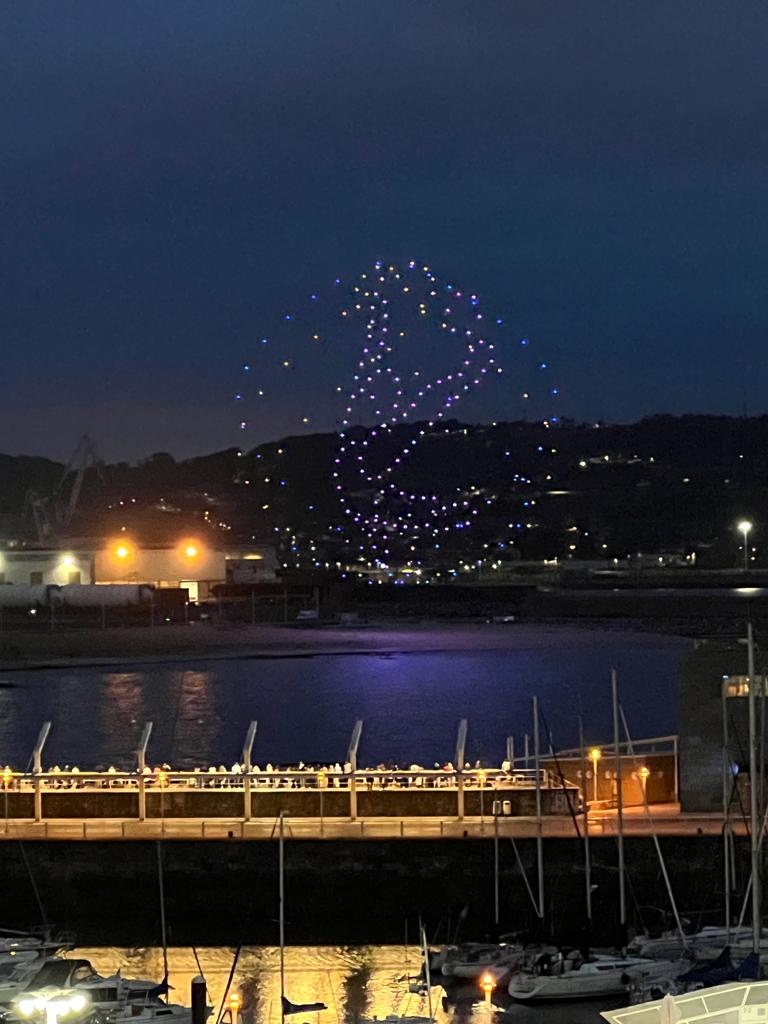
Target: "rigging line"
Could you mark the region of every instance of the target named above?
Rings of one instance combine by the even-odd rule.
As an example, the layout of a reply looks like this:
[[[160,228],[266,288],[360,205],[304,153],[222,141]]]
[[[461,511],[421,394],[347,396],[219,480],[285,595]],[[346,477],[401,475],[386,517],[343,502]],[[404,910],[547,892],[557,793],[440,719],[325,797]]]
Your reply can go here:
[[[205,976],[200,960],[196,947],[192,945],[192,950],[193,954],[197,967],[200,976],[204,978]]]
[[[515,854],[516,860],[522,876],[527,891],[537,918],[541,920],[538,903],[535,897],[528,879],[525,868],[521,860],[517,846],[514,838],[509,837]]]
[[[49,928],[49,922],[41,899],[40,894],[33,875],[22,840],[18,840],[19,847],[24,864],[28,874],[44,927],[47,929]]]
[[[642,787],[644,812],[652,830],[652,837],[677,927],[681,937],[683,948],[687,948],[687,937],[684,930],[668,873],[665,859],[662,853],[654,821],[650,812],[645,784],[641,783]],[[636,773],[639,777],[640,770],[639,763],[634,748],[623,706],[619,703],[619,711],[627,741],[628,751],[632,757]]]
[[[216,1019],[217,1024],[221,1024],[225,1003],[228,997],[237,964],[244,944],[253,910],[256,896],[256,888],[252,886],[250,899],[247,904],[239,941],[235,951],[235,954]],[[276,824],[280,820],[278,815],[269,838],[274,838]]]
[[[539,713],[543,724],[549,738],[550,753],[554,760],[561,787],[565,796],[570,816],[572,820],[578,840],[582,838],[581,832],[578,821],[571,802],[571,797],[566,785],[566,781],[557,755],[554,749],[552,732],[551,731],[543,711],[539,707]]]
[[[232,964],[222,998],[218,1013],[216,1018],[217,1024],[221,1024],[223,1016],[225,1003],[228,997],[233,978],[242,948],[242,941],[236,949]]]

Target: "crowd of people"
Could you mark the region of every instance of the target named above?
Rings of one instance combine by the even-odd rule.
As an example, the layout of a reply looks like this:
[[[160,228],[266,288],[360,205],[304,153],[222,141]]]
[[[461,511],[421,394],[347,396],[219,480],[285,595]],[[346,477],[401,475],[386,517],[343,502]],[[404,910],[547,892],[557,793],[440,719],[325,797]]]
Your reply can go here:
[[[144,767],[140,773],[117,768],[113,765],[93,770],[81,770],[78,766],[56,765],[42,773],[40,782],[47,789],[137,788],[142,774],[146,787],[199,788],[231,789],[243,787],[246,774],[252,787],[296,789],[347,789],[353,774],[358,786],[372,789],[387,788],[456,788],[460,777],[466,787],[496,787],[502,782],[506,785],[529,785],[532,781],[530,773],[516,768],[507,760],[498,768],[487,768],[477,762],[473,765],[467,762],[459,772],[450,761],[441,764],[437,762],[430,768],[414,763],[406,767],[380,764],[372,768],[359,768],[353,773],[351,762],[322,765],[310,765],[300,762],[296,765],[282,766],[267,763],[263,770],[257,763],[248,770],[245,764],[236,762],[228,767],[223,764],[185,770],[173,769],[169,763]],[[5,790],[32,788],[35,776],[27,773],[18,773],[6,765],[0,774]]]

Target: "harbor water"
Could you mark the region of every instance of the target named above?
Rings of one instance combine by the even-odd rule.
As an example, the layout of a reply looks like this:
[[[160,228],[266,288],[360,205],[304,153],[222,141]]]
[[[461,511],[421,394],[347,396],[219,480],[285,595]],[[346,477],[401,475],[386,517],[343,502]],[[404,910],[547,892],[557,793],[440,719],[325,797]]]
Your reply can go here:
[[[382,1019],[389,1014],[428,1016],[427,996],[408,993],[408,976],[416,977],[421,965],[420,952],[415,946],[330,947],[286,947],[286,996],[294,1004],[324,1002],[326,1011],[299,1014],[292,1019],[303,1024],[355,1024],[361,1017]],[[503,983],[494,994],[490,1021],[481,990],[471,982],[445,992],[433,976],[432,998],[434,1015],[438,1024],[536,1024],[599,1024],[599,1011],[622,1005],[622,1000],[529,1006],[510,1002]],[[241,950],[232,987],[242,995],[242,1024],[280,1024],[279,948],[247,947]],[[215,1019],[225,993],[235,950],[219,948],[170,948],[168,953],[171,1001],[188,1002],[190,982],[199,971],[195,953],[203,970]],[[68,955],[88,958],[99,973],[106,975],[120,969],[124,977],[159,978],[163,975],[163,954],[160,948],[138,949],[94,948],[80,949]]]
[[[504,757],[506,736],[514,736],[521,754],[524,733],[531,733],[531,695],[538,694],[545,724],[556,747],[577,744],[577,716],[583,714],[588,742],[604,742],[611,737],[610,669],[618,669],[622,701],[634,737],[670,734],[676,730],[675,691],[676,663],[689,644],[678,638],[602,630],[512,626],[507,644],[494,649],[408,651],[409,634],[403,630],[400,652],[296,655],[104,668],[81,667],[0,673],[0,761],[22,768],[28,761],[42,720],[54,723],[43,757],[46,765],[131,768],[144,722],[155,723],[148,759],[180,769],[233,763],[239,758],[249,720],[259,720],[253,763],[290,765],[343,761],[355,719],[365,722],[360,752],[360,764],[430,765],[452,759],[458,719],[469,719],[467,758],[497,765]]]

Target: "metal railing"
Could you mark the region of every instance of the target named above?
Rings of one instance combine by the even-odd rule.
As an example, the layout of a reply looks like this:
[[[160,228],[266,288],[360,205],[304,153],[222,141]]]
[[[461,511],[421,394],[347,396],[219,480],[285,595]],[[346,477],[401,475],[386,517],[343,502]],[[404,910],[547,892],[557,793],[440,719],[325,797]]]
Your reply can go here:
[[[31,792],[40,787],[47,792],[79,790],[83,791],[138,790],[141,786],[154,791],[242,790],[248,780],[252,790],[349,790],[354,784],[360,790],[431,790],[458,789],[460,785],[467,789],[535,789],[537,772],[533,769],[474,768],[460,771],[440,769],[358,769],[354,772],[337,771],[331,767],[264,770],[254,768],[249,771],[212,769],[179,770],[163,767],[155,767],[137,771],[110,769],[103,771],[72,769],[35,772],[16,772],[6,768],[7,775],[0,774],[3,789],[7,792]],[[561,780],[543,767],[538,774],[543,789],[561,789]]]

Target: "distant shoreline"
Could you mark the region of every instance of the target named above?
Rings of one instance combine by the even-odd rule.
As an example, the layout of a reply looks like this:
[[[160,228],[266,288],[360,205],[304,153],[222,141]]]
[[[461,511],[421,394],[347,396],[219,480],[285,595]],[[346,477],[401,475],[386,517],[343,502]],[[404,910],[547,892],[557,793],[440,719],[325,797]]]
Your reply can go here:
[[[587,623],[527,623],[499,624],[458,623],[383,624],[344,627],[332,626],[303,627],[270,625],[242,626],[203,624],[149,628],[95,629],[56,633],[6,632],[0,635],[0,675],[21,671],[151,665],[185,662],[243,660],[304,659],[326,656],[363,656],[474,652],[590,646],[607,634],[617,643],[630,636],[634,645],[646,638],[649,646],[667,645],[683,649],[688,641],[686,637],[649,631],[633,624],[592,620]]]

